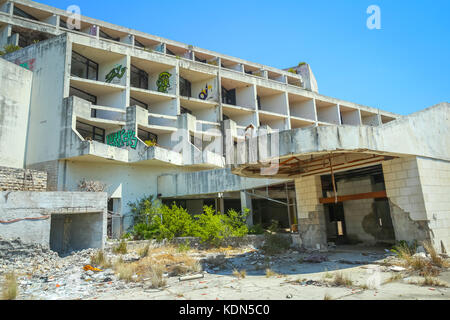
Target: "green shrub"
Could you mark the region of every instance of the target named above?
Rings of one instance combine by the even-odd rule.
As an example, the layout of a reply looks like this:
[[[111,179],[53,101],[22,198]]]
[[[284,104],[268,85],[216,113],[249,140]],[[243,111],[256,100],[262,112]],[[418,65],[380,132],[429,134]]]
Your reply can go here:
[[[14,52],[19,50],[22,49],[20,46],[12,45],[13,44],[8,44],[3,47],[3,52],[1,49],[0,52],[0,56],[2,56],[6,54]]]
[[[246,208],[243,213],[233,210],[229,210],[226,214],[216,213],[212,206],[211,207],[205,206],[203,213],[194,217],[189,214],[183,207],[179,207],[174,203],[171,207],[161,204],[151,196],[146,197],[135,203],[129,204],[134,217],[135,224],[130,235],[134,240],[165,239],[171,240],[175,237],[199,237],[202,242],[206,242],[217,245],[225,238],[232,237],[241,237],[247,235],[249,231],[246,223],[246,219],[250,211]]]
[[[248,231],[249,234],[258,235],[264,234],[265,232],[265,231],[261,224],[256,224],[258,225],[251,226]]]
[[[186,237],[191,236],[195,228],[193,219],[191,215],[183,208],[181,206],[179,207],[174,203],[170,209],[168,206],[162,206],[160,209],[162,219],[154,219],[153,222],[154,225],[158,226],[159,230],[158,239],[167,239],[171,240],[175,237]]]

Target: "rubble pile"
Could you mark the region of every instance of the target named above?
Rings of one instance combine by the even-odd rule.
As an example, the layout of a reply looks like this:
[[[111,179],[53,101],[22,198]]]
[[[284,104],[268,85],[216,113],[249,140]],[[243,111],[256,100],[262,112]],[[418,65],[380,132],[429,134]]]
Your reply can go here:
[[[96,252],[95,248],[72,253],[64,257],[60,257],[57,253],[44,246],[24,243],[20,239],[10,240],[0,239],[0,283],[2,282],[5,274],[13,272],[17,275],[19,290],[19,294],[18,299],[35,299],[40,300],[69,299],[81,299],[93,296],[100,292],[110,289],[112,290],[125,289],[132,286],[116,279],[113,270],[109,269],[97,272],[84,268],[90,264],[90,256]]]

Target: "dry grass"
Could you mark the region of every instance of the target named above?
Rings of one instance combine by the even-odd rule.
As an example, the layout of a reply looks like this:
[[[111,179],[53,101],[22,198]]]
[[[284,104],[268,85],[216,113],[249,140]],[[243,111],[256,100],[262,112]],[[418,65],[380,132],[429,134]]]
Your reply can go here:
[[[436,278],[430,277],[425,277],[422,283],[420,284],[423,286],[441,287],[448,287],[448,285],[444,282],[443,282]]]
[[[280,275],[269,268],[267,268],[266,271],[266,276],[267,278],[279,276]]]
[[[135,275],[135,268],[134,264],[126,263],[121,260],[119,260],[114,266],[115,273],[117,274],[118,278],[127,282],[130,282],[134,280],[132,275]]]
[[[334,278],[332,281],[332,284],[336,286],[351,286],[353,285],[353,281],[347,276],[349,275],[344,274],[341,272],[336,272]]]
[[[111,262],[107,259],[105,254],[103,250],[100,250],[98,251],[90,257],[90,261],[92,265],[94,265],[103,269],[107,269],[112,267],[112,266]]]
[[[142,247],[137,249],[137,252],[140,257],[143,258],[147,257],[149,253],[150,247],[150,245],[148,244]]]
[[[398,281],[403,279],[403,275],[401,273],[398,273],[391,275],[391,277],[390,277],[383,282],[383,284],[391,283],[397,281]]]
[[[9,273],[5,275],[5,280],[4,278],[2,297],[5,300],[15,300],[17,296],[18,292],[17,278],[15,274],[13,273]]]
[[[127,247],[127,243],[123,240],[121,240],[119,244],[116,246],[112,248],[112,252],[116,254],[126,254],[128,251]]]
[[[423,246],[427,252],[430,256],[432,264],[440,268],[446,268],[450,267],[450,264],[441,257],[436,251],[434,247],[430,241],[425,241],[427,242],[423,242]]]
[[[327,293],[325,293],[323,300],[333,300],[333,298]]]
[[[414,281],[412,280],[408,282],[410,284],[423,286],[436,287],[443,287],[447,288],[448,286],[448,284],[439,280],[439,279],[433,277],[427,276],[421,281]]]
[[[239,279],[242,279],[246,277],[246,270],[243,270],[239,271],[236,269],[235,268],[233,272],[233,276],[234,276]]]

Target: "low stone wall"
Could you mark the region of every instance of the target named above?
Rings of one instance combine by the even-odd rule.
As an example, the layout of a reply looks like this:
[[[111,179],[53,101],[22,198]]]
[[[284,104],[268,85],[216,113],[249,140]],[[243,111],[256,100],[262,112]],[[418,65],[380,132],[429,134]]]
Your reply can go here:
[[[200,238],[190,237],[179,237],[171,240],[172,241],[165,240],[161,241],[153,240],[127,241],[127,248],[133,250],[148,244],[152,247],[159,247],[170,244],[177,245],[189,243],[190,247],[194,249],[204,249],[210,247],[210,245],[202,243],[201,242]],[[252,246],[256,248],[261,248],[264,243],[265,238],[264,235],[248,235],[243,237],[233,237],[225,239],[224,240],[221,245],[223,247],[239,247]],[[298,245],[298,241],[295,239],[300,236],[297,234],[280,234],[281,236],[289,239],[294,246]],[[106,248],[111,248],[117,245],[120,242],[116,240],[117,241],[109,241],[106,246]]]
[[[0,191],[47,191],[47,173],[40,171],[25,169],[21,169],[4,167],[0,167]]]

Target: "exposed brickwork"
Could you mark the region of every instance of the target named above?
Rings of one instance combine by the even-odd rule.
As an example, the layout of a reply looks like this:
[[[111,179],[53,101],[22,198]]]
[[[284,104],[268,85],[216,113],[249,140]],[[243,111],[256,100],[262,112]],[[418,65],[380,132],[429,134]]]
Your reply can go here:
[[[5,167],[0,167],[0,191],[47,191],[47,173],[45,172],[26,169],[9,168]]]
[[[55,161],[51,161],[39,163],[27,166],[29,169],[47,172],[47,191],[58,191],[57,187],[58,173],[58,162],[56,159]]]

